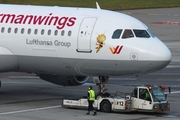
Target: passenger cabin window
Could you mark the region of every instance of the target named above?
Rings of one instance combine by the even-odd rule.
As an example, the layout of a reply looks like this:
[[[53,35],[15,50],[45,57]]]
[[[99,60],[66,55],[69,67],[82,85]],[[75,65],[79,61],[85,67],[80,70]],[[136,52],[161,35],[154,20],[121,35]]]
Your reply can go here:
[[[55,30],[54,33],[55,36],[59,35],[58,34],[58,30]]]
[[[115,30],[112,36],[112,39],[119,39],[121,35],[122,31],[122,29],[119,29]]]
[[[72,32],[73,31],[68,31],[68,36],[71,36]]]
[[[24,34],[25,29],[23,27],[21,30],[21,34]]]
[[[128,29],[124,30],[124,32],[122,38],[123,39],[131,38],[134,37],[132,30]]]
[[[8,33],[11,33],[11,28],[8,28]]]
[[[14,31],[15,35],[18,31],[18,28],[15,28]]]
[[[34,32],[35,36],[38,32],[38,29],[35,29]]]
[[[3,33],[7,31],[7,33],[15,32],[13,33],[17,34],[18,32],[18,30],[21,34],[25,34],[26,33],[30,35],[32,33],[33,34],[34,32],[34,35],[37,35],[38,33],[38,29],[36,29],[32,30],[31,28],[25,29],[26,28],[17,29],[19,28],[14,28],[14,29],[10,27],[6,28],[5,27],[1,27],[0,29],[0,33]],[[41,35],[45,35],[43,34],[47,33],[47,35],[53,35],[53,33],[55,37],[56,36],[60,33],[59,32],[58,30],[53,31],[49,29],[50,30],[46,31],[43,29],[42,28],[39,32]],[[67,36],[71,36],[72,35],[72,31],[70,29],[67,34]],[[60,36],[65,36],[65,32],[63,29],[60,34],[62,35]],[[122,34],[117,30],[116,30],[118,34]],[[122,33],[122,30],[121,31]]]
[[[1,33],[4,33],[5,29],[3,26],[1,29]]]
[[[64,36],[65,32],[63,29],[61,32],[61,36]]]
[[[51,35],[51,30],[48,30],[48,35]]]
[[[29,34],[31,34],[31,29],[29,28],[27,32]]]
[[[45,30],[43,28],[41,31],[41,35],[44,35]]]
[[[150,38],[150,36],[146,30],[139,30],[135,29],[133,30],[134,32],[136,37],[145,38]]]

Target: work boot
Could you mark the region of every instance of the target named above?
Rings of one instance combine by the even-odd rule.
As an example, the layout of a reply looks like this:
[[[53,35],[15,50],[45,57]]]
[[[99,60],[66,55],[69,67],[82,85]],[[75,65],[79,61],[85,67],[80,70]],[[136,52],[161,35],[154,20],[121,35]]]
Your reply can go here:
[[[91,113],[87,112],[86,115],[89,115]]]
[[[93,116],[98,115],[96,114],[98,113],[94,112]]]

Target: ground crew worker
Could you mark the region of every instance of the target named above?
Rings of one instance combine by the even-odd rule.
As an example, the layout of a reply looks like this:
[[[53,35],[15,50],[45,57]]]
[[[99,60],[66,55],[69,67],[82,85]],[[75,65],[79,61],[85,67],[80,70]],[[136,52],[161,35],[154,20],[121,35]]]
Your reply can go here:
[[[93,89],[92,90],[92,86],[89,86],[88,91],[88,98],[87,96],[88,104],[88,112],[85,114],[89,115],[91,110],[92,111],[94,112],[93,116],[95,116],[97,113],[94,108],[93,105],[95,98],[95,93]]]
[[[146,89],[145,98],[143,99],[150,101],[151,101],[151,99],[148,91]]]

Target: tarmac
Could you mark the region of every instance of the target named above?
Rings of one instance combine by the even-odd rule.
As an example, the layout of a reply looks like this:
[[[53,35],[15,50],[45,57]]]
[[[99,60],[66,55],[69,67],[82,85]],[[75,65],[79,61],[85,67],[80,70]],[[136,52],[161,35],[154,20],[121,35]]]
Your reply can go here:
[[[98,88],[93,84],[91,78],[85,85],[72,87],[65,87],[52,84],[42,80],[33,74],[19,73],[1,73],[0,77],[2,84],[0,91],[0,120],[92,120],[107,120],[111,119],[116,120],[178,120],[180,119],[180,94],[172,94],[168,95],[168,100],[172,109],[168,112],[160,113],[153,113],[137,112],[129,113],[125,112],[117,113],[114,112],[110,113],[105,113],[98,111],[97,116],[86,115],[87,110],[83,109],[71,109],[62,107],[62,100],[65,98],[79,98],[87,95],[87,86],[92,85],[95,90]],[[180,8],[165,8],[161,9],[154,9],[132,10],[127,10],[119,11],[128,14],[140,20],[148,26],[154,34],[168,46],[172,53],[172,60],[170,64],[164,69],[157,72],[142,76],[138,77],[127,76],[121,77],[114,77],[110,79],[106,86],[108,89],[109,93],[114,94],[115,91],[130,92],[133,90],[134,86],[147,84],[164,85],[171,87],[171,91],[180,91],[180,32],[180,26],[178,22],[180,22]]]

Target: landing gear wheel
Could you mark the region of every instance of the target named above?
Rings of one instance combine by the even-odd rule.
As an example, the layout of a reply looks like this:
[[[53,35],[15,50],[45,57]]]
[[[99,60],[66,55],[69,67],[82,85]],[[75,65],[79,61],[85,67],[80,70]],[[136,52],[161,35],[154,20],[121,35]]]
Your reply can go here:
[[[103,101],[101,104],[101,111],[104,112],[111,112],[111,103],[110,105],[109,101]]]

